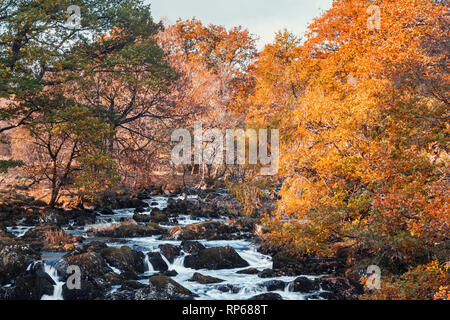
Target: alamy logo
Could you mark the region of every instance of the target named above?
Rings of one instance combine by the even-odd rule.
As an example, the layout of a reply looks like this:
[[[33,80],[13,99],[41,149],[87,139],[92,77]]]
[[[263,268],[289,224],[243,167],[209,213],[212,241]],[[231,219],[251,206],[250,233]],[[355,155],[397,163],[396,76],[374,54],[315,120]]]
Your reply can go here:
[[[367,25],[368,29],[372,31],[381,29],[381,10],[379,6],[375,5],[372,5],[367,8],[367,12],[370,16],[367,21]]]
[[[67,19],[66,25],[67,23],[67,28],[75,30],[76,29],[81,29],[81,8],[76,5],[72,5],[68,7],[66,12],[71,16]]]
[[[241,129],[227,129],[225,135],[218,129],[210,129],[203,132],[202,122],[199,121],[194,124],[194,139],[192,148],[192,137],[190,132],[185,129],[178,129],[173,132],[171,138],[172,142],[179,142],[173,149],[171,155],[172,162],[176,165],[189,165],[193,163],[199,165],[203,164],[212,165],[221,165],[225,163],[228,165],[245,165],[243,164],[255,165],[259,162],[263,167],[260,172],[261,175],[276,175],[278,171],[280,151],[279,140],[279,130],[274,129],[270,130],[270,145],[268,141],[269,130],[265,129],[256,130],[254,129],[248,129],[245,131]],[[247,141],[249,142],[248,147],[248,160],[247,157]],[[194,155],[192,160],[192,149],[194,150]],[[269,145],[270,147],[270,156],[269,153]]]
[[[381,288],[381,270],[378,266],[374,265],[372,265],[368,267],[367,272],[368,277],[366,282],[366,286],[368,290],[380,290]]]
[[[81,288],[81,271],[80,267],[75,265],[72,265],[68,267],[66,272],[68,276],[66,283],[68,289],[71,290],[80,290]]]

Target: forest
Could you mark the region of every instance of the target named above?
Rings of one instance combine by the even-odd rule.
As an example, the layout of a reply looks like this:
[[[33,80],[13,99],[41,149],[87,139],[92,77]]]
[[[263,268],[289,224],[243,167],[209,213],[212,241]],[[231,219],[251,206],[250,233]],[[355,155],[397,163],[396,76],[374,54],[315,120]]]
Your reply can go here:
[[[170,22],[154,20],[151,3],[141,0],[0,0],[0,300],[177,300],[181,299],[326,300],[450,300],[449,119],[449,53],[450,9],[446,0],[334,0],[330,9],[315,17],[303,35],[277,29],[274,41],[259,49],[256,36],[244,26],[229,28],[192,18]],[[189,149],[174,161],[176,145],[187,138]],[[81,275],[73,284],[69,266]]]

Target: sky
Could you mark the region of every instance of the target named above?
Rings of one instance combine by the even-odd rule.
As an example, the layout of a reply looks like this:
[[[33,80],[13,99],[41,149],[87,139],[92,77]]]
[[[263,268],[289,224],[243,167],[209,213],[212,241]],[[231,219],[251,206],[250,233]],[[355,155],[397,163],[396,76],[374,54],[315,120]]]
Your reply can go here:
[[[214,24],[229,27],[240,25],[248,29],[253,34],[257,35],[260,39],[257,46],[261,49],[266,44],[270,43],[274,40],[274,36],[276,32],[285,28],[297,35],[303,35],[309,23],[322,12],[329,9],[333,0],[211,0],[149,0],[146,2],[151,4],[152,15],[157,22],[163,18],[167,18],[169,23],[175,23],[178,18],[189,19],[195,17],[206,24]]]

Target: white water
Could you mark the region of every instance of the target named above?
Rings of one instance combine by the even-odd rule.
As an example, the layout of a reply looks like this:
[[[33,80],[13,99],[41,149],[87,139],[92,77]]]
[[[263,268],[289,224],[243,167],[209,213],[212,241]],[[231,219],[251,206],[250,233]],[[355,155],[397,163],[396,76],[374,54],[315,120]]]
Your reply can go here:
[[[119,274],[120,276],[121,272],[119,269],[112,266],[108,263],[106,263],[108,267],[112,269],[114,273]]]
[[[270,257],[257,252],[257,247],[249,241],[243,240],[208,241],[198,241],[206,247],[232,246],[240,256],[249,263],[248,267],[243,268],[220,270],[195,270],[184,267],[184,260],[187,254],[183,252],[180,256],[175,258],[174,263],[170,263],[165,256],[161,253],[162,258],[168,266],[169,270],[175,270],[178,274],[173,279],[199,296],[195,299],[204,300],[246,300],[253,296],[269,292],[264,283],[273,280],[285,281],[285,288],[274,292],[280,294],[284,300],[304,300],[309,296],[291,290],[291,284],[299,275],[295,277],[260,278],[256,275],[240,274],[236,272],[249,268],[255,268],[260,271],[272,268],[273,263]],[[159,236],[149,237],[126,239],[116,242],[107,242],[108,246],[120,248],[125,245],[133,249],[144,253],[145,273],[141,276],[147,276],[157,273],[150,262],[147,252],[160,252],[159,245],[165,244],[180,245],[182,241],[159,240]],[[94,226],[103,227],[109,224],[116,223],[120,218],[131,219],[134,213],[134,209],[115,210],[116,215],[98,217],[98,224],[82,227],[72,232],[86,236],[86,231]],[[49,296],[43,296],[42,300],[62,300],[62,284],[59,280],[56,269],[46,264],[44,269],[56,283],[53,294]],[[216,284],[203,284],[188,281],[196,272],[224,280],[224,282]],[[155,197],[146,201],[150,204],[155,203],[142,214],[150,214],[152,208],[164,209],[167,205],[168,197]],[[180,215],[177,220],[182,225],[220,219],[196,219],[188,216]],[[228,286],[234,289],[226,293],[218,289],[223,286]],[[120,270],[109,265],[114,272],[121,274]],[[148,278],[139,281],[148,285]],[[120,286],[113,286],[112,291],[118,290]],[[316,278],[309,276],[310,279]]]
[[[145,255],[144,262],[146,273],[146,274],[149,273],[154,273],[155,271],[153,265],[150,263],[148,253],[147,254],[143,254]]]
[[[42,300],[63,300],[62,291],[64,283],[60,281],[58,276],[57,271],[54,267],[47,264],[44,265],[44,270],[53,280],[56,284],[55,286],[54,284],[54,291],[52,295],[43,295],[41,299]]]

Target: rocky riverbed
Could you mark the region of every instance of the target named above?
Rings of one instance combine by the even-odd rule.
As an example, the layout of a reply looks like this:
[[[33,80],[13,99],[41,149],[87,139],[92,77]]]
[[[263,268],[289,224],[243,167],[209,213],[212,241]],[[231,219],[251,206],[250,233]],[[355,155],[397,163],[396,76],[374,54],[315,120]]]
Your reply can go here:
[[[294,300],[317,299],[356,299],[361,290],[359,285],[336,275],[337,270],[342,267],[340,261],[317,259],[307,256],[293,256],[281,250],[268,250],[261,247],[257,232],[257,221],[233,213],[233,199],[224,192],[212,192],[205,195],[175,196],[146,195],[136,199],[124,201],[115,207],[120,209],[80,210],[57,210],[43,215],[41,209],[0,207],[0,299],[39,300],[88,300],[95,299],[118,300],[182,300],[186,299],[207,300]],[[67,283],[72,274],[68,270],[69,266],[75,266],[80,269],[81,289],[71,289]]]

